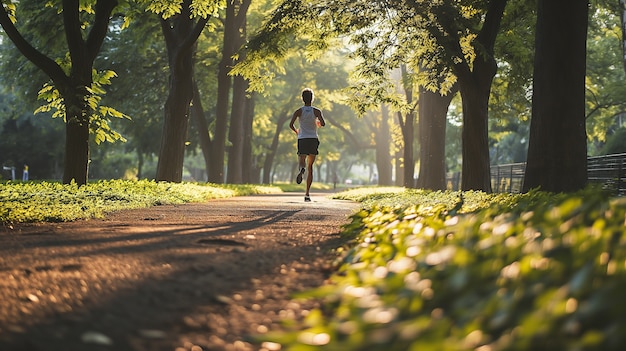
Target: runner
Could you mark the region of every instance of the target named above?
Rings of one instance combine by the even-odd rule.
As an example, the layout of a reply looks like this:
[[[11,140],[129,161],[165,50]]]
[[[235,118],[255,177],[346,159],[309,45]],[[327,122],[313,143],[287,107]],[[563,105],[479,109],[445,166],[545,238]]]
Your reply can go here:
[[[304,201],[310,203],[310,189],[313,179],[313,165],[318,154],[319,141],[317,129],[326,125],[321,110],[312,106],[314,95],[311,89],[307,88],[302,91],[302,99],[305,105],[294,112],[289,126],[298,136],[298,150],[299,172],[296,178],[297,185],[302,182],[305,171],[307,172],[306,181],[306,191]],[[296,129],[294,125],[296,119],[299,119],[299,129]]]

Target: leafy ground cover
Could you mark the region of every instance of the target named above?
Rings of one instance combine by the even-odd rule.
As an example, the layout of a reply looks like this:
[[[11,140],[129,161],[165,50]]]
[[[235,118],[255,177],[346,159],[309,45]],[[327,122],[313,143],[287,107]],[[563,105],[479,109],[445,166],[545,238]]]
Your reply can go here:
[[[189,183],[175,183],[159,182],[144,180],[138,181],[110,180],[91,183],[80,187],[75,184],[66,185],[56,182],[8,182],[0,184],[0,223],[49,222],[58,222],[92,218],[100,218],[109,212],[167,204],[177,204],[204,201],[209,199],[222,198],[241,195],[282,192],[279,188],[266,186],[252,185],[224,185]]]
[[[343,193],[338,197],[363,201],[363,209],[354,215],[342,233],[355,239],[343,252],[338,268],[328,284],[298,296],[304,299],[321,299],[323,307],[311,311],[303,323],[285,322],[292,330],[271,335],[264,340],[291,350],[473,350],[484,351],[507,350],[622,350],[626,342],[626,304],[622,298],[626,285],[626,238],[625,234],[626,199],[612,199],[594,188],[575,194],[551,194],[536,192],[520,195],[503,194],[491,195],[475,192],[432,192],[389,188],[384,190],[364,189]]]

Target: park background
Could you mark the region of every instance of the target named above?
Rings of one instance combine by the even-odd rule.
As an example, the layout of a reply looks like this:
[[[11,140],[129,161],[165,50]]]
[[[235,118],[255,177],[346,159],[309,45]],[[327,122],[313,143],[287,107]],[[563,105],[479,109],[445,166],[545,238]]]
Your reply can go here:
[[[535,59],[537,10],[536,1],[467,1],[434,5],[395,5],[362,7],[361,2],[322,2],[316,5],[293,2],[243,0],[231,2],[181,1],[178,10],[165,2],[119,1],[110,11],[99,51],[90,47],[94,67],[88,67],[88,93],[84,95],[89,125],[88,148],[67,142],[72,118],[66,117],[61,81],[27,60],[4,30],[1,37],[0,156],[4,179],[10,179],[13,167],[19,180],[24,165],[29,165],[29,179],[74,181],[104,179],[148,179],[240,184],[290,182],[296,169],[295,137],[286,127],[292,112],[300,106],[301,88],[312,87],[316,93],[315,104],[323,110],[329,126],[321,130],[322,147],[315,167],[321,182],[332,184],[375,184],[438,189],[448,187],[451,174],[462,172],[464,163],[473,171],[486,169],[484,160],[472,161],[472,155],[488,153],[487,171],[465,181],[464,189],[491,190],[484,180],[489,166],[527,161],[533,109],[533,72],[543,60]],[[624,152],[624,60],[622,38],[622,7],[620,1],[593,1],[589,4],[585,54],[584,107],[576,117],[562,106],[564,124],[574,125],[584,119],[586,157]],[[30,47],[52,60],[73,80],[80,59],[72,42],[73,20],[80,24],[81,44],[90,44],[101,8],[96,1],[75,3],[76,17],[63,17],[60,2],[22,1],[18,4],[4,5],[3,27],[12,21]],[[462,65],[468,65],[470,73],[481,74],[478,62],[482,59],[497,66],[488,85],[488,114],[482,116],[487,130],[465,129],[470,113],[464,115]],[[582,18],[573,15],[576,6],[566,6],[561,14],[572,21],[554,23],[564,41],[572,37],[570,24]],[[177,63],[177,46],[191,45],[190,55]],[[563,53],[561,67],[570,70],[575,60]],[[575,95],[555,104],[582,106]],[[558,144],[568,128],[555,129],[551,137]],[[181,62],[191,64],[186,73],[172,68]],[[174,85],[183,76],[189,79],[184,89]],[[184,102],[182,111],[171,108],[177,98]],[[551,158],[566,158],[567,154],[555,150]],[[497,18],[498,25],[489,29],[489,18]],[[495,33],[490,43],[483,39],[489,31]],[[427,108],[439,104],[439,110]]]

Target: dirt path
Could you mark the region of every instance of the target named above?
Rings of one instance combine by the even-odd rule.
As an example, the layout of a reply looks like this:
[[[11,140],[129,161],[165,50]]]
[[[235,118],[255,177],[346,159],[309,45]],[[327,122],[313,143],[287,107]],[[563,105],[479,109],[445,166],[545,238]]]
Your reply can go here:
[[[301,194],[284,194],[233,198],[179,206],[165,206],[116,213],[105,219],[56,224],[21,225],[14,228],[0,227],[0,351],[81,351],[88,350],[143,351],[258,350],[263,348],[247,341],[248,336],[278,329],[283,316],[301,317],[310,307],[291,300],[290,294],[322,284],[328,273],[330,250],[341,245],[339,230],[357,205],[350,202],[327,199],[323,194],[312,194],[313,202],[304,204]]]

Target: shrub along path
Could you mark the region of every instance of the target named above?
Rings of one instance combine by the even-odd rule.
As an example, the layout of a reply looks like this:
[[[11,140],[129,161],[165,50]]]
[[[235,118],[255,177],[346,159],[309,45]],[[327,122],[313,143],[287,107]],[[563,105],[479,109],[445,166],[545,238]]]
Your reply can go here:
[[[60,223],[22,224],[12,227],[0,227],[0,350],[56,351],[113,350],[117,351],[258,350],[264,347],[250,341],[249,336],[279,329],[281,320],[287,316],[302,317],[314,305],[291,299],[293,293],[321,285],[328,275],[334,248],[341,246],[340,229],[358,205],[352,202],[328,199],[322,194],[312,194],[313,202],[304,204],[302,194],[281,194],[230,198],[202,203],[124,211],[109,215],[106,219]]]

